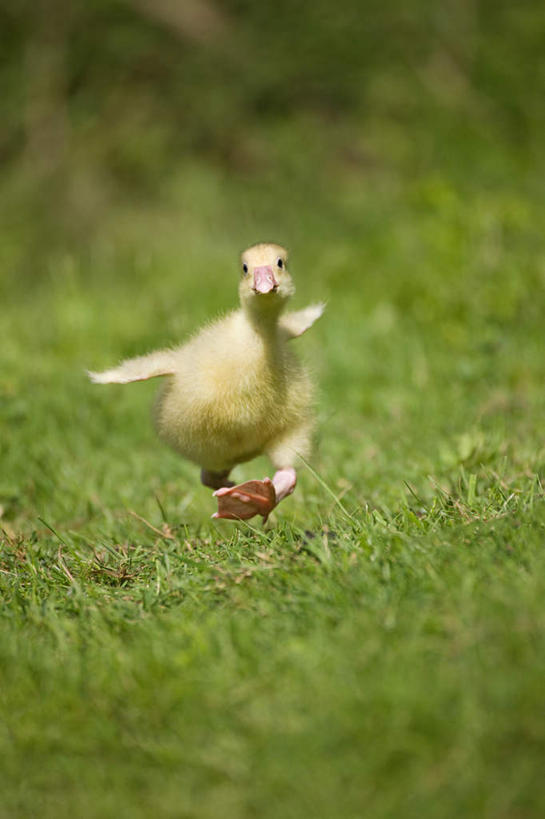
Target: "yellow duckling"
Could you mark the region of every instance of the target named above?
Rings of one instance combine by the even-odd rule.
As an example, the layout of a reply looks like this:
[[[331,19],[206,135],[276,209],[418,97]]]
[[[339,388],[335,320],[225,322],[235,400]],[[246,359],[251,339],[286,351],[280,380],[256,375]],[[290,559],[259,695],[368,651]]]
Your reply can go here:
[[[169,375],[159,395],[156,411],[156,425],[159,436],[184,457],[201,466],[201,483],[214,489],[219,504],[214,518],[247,519],[259,513],[266,520],[272,509],[295,489],[297,456],[309,457],[312,428],[312,386],[307,372],[298,362],[287,342],[305,332],[323,314],[324,304],[312,305],[300,311],[282,314],[288,300],[295,290],[287,265],[287,251],[279,245],[259,243],[242,252],[239,290],[241,307],[206,327],[182,346],[127,360],[115,368],[100,373],[90,372],[89,376],[94,383],[126,383]],[[267,454],[276,470],[274,477],[251,481],[235,486],[227,479],[233,467],[263,453]]]

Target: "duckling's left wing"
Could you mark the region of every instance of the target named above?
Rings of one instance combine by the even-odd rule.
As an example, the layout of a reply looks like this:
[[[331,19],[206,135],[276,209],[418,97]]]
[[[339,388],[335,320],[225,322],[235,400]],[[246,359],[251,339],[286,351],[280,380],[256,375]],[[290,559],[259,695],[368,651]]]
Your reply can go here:
[[[124,384],[148,379],[161,376],[172,375],[176,372],[176,354],[174,350],[169,349],[158,351],[142,356],[126,360],[116,367],[102,372],[94,372],[88,371],[88,376],[93,383],[102,384],[115,383]]]
[[[318,303],[307,307],[301,310],[288,313],[281,318],[280,325],[286,332],[289,339],[294,338],[299,336],[308,330],[323,313],[325,309],[325,303]]]

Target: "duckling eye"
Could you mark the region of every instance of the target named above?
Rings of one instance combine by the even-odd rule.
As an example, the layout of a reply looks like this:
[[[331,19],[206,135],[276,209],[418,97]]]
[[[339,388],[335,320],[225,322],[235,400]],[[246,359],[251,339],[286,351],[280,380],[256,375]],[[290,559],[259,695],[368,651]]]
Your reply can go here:
[[[248,272],[248,265],[245,263],[244,262],[242,266],[244,274],[247,274]]]
[[[278,268],[282,269],[283,267],[283,262],[282,258],[278,258],[277,263]]]

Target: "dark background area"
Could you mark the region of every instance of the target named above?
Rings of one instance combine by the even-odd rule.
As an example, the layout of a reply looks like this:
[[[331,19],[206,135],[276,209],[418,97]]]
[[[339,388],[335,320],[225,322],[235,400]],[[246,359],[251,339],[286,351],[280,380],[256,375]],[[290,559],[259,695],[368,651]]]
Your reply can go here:
[[[83,2],[5,0],[0,10],[1,100],[0,142],[3,250],[2,274],[24,271],[38,277],[35,255],[74,244],[80,251],[112,219],[112,208],[160,207],[170,213],[192,174],[248,187],[290,210],[289,198],[322,207],[326,217],[338,221],[343,199],[356,183],[365,189],[401,184],[437,170],[449,172],[461,187],[501,184],[506,174],[538,180],[543,169],[545,69],[545,15],[539,2],[486,2],[482,0],[359,2],[355,0],[253,3],[230,0],[94,0]],[[234,211],[248,220],[243,201],[233,201]]]

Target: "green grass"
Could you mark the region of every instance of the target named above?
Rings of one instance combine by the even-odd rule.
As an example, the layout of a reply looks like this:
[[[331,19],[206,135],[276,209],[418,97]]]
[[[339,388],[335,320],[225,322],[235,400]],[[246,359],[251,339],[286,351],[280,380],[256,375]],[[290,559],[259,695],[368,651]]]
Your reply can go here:
[[[432,159],[418,170],[393,165],[373,171],[326,167],[321,176],[296,179],[289,192],[282,177],[259,184],[194,163],[174,175],[162,206],[110,210],[99,236],[77,248],[32,257],[17,276],[23,234],[3,234],[0,403],[0,526],[0,755],[0,817],[328,817],[431,817],[538,818],[545,812],[543,683],[545,672],[545,510],[543,498],[545,371],[543,348],[545,198],[531,168],[516,152],[472,148],[456,160],[454,142],[443,161]],[[321,385],[316,456],[269,526],[213,523],[211,494],[199,485],[197,471],[158,444],[148,419],[156,384],[101,389],[88,384],[83,372],[182,338],[207,318],[235,303],[238,249],[253,241],[267,237],[290,245],[299,303],[326,298],[328,313],[298,345]],[[265,461],[239,468],[239,479],[265,475]]]

